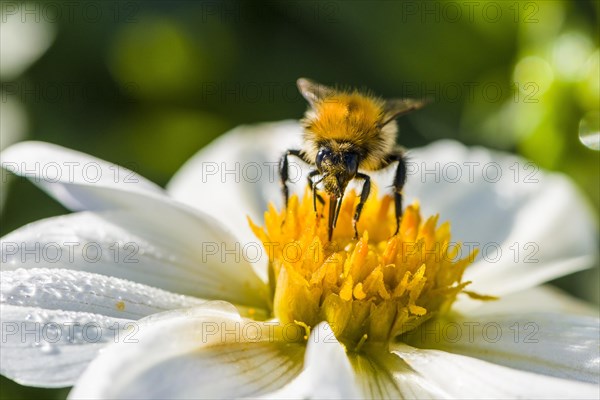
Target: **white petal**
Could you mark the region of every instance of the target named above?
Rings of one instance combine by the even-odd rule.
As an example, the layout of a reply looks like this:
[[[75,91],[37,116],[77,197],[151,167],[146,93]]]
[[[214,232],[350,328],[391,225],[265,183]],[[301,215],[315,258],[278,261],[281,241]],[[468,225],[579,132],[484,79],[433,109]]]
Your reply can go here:
[[[137,330],[136,323],[127,319],[113,318],[91,313],[56,310],[44,310],[39,308],[1,304],[0,309],[2,332],[2,342],[0,346],[0,373],[5,376],[23,385],[47,387],[64,387],[73,385],[91,360],[95,358],[99,350],[109,343],[134,341]]]
[[[225,134],[204,148],[184,165],[167,186],[168,193],[177,200],[207,212],[223,221],[228,228],[233,229],[244,244],[257,241],[247,222],[247,216],[257,223],[263,223],[263,215],[269,201],[281,206],[282,198],[278,166],[279,159],[287,149],[299,148],[301,137],[301,128],[297,121],[285,121],[276,123],[269,123],[239,127]],[[291,180],[295,182],[303,189],[307,179],[295,174],[301,170],[294,168]],[[258,270],[266,271],[266,258],[258,262]],[[302,161],[290,158],[291,167],[302,166]]]
[[[501,295],[517,291],[594,265],[597,252],[597,233],[593,223],[594,217],[588,205],[570,180],[561,174],[544,172],[522,158],[478,147],[468,148],[456,142],[445,140],[409,152],[410,160],[408,182],[405,191],[408,200],[419,199],[424,215],[439,213],[442,221],[449,220],[452,226],[453,240],[462,242],[471,247],[479,247],[481,251],[477,262],[466,270],[465,279],[474,281],[468,289],[484,293]]]
[[[0,154],[2,167],[7,170],[21,176],[27,177],[71,210],[91,210],[106,209],[118,207],[136,207],[141,199],[145,197],[160,197],[163,193],[161,188],[131,171],[125,168],[82,153],[59,146],[43,142],[28,141],[18,143],[6,149]]]
[[[395,355],[390,353],[385,348],[374,348],[365,353],[350,353],[349,357],[357,378],[357,382],[366,398],[377,399],[436,399],[449,398],[449,395],[423,376],[417,373],[402,360]]]
[[[453,309],[464,315],[475,316],[484,315],[513,313],[517,311],[521,313],[546,312],[578,315],[596,317],[600,314],[597,307],[571,296],[556,287],[549,285],[542,285],[503,296],[494,301],[485,301],[473,300],[465,296],[461,297],[460,300],[453,304]]]
[[[452,354],[437,350],[416,349],[403,344],[395,344],[392,352],[397,355],[417,373],[443,390],[451,398],[491,398],[495,399],[520,398],[575,398],[579,399],[584,398],[597,399],[600,394],[600,390],[598,385],[573,381],[525,372],[505,367],[468,357]]]
[[[600,384],[600,320],[596,318],[555,314],[520,314],[492,315],[443,321],[433,321],[407,338],[409,343],[418,347],[433,348],[470,356],[514,368],[557,377]]]
[[[0,303],[12,305],[42,308],[48,310],[57,310],[92,313],[110,317],[136,320],[149,315],[173,309],[196,306],[202,304],[202,300],[187,296],[175,294],[169,292],[126,280],[79,271],[60,269],[34,268],[0,272]]]
[[[363,397],[355,382],[356,378],[344,348],[337,340],[328,324],[324,321],[313,329],[308,340],[303,372],[291,382],[281,389],[265,396],[265,398],[280,399],[340,399],[359,398]]]
[[[266,285],[258,278],[245,258],[242,246],[234,240],[213,221],[197,219],[192,215],[184,215],[179,209],[167,206],[156,209],[156,214],[138,214],[132,210],[110,211],[95,213],[84,212],[38,221],[15,231],[2,238],[0,251],[2,260],[2,270],[14,270],[20,268],[57,268],[85,271],[129,280],[173,292],[206,299],[224,299],[242,305],[266,308]]]
[[[304,349],[304,345],[271,340],[268,334],[257,339],[255,334],[266,325],[241,319],[234,310],[223,305],[209,303],[195,309],[169,313],[164,316],[152,317],[142,326],[138,335],[139,344],[119,344],[109,347],[90,366],[70,394],[70,398],[236,398],[246,396],[256,397],[279,388],[300,373]]]

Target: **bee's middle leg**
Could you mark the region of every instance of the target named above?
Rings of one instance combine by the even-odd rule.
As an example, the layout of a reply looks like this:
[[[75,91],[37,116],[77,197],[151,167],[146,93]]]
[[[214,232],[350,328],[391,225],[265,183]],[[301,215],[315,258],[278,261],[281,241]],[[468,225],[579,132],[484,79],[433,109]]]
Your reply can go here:
[[[397,152],[391,156],[388,160],[389,163],[396,162],[397,160],[398,164],[393,182],[394,194],[395,206],[396,228],[394,235],[398,234],[400,227],[400,220],[402,216],[403,196],[402,191],[404,186],[406,182],[406,162],[404,157],[401,152]]]
[[[354,235],[354,239],[358,238],[357,224],[363,209],[365,203],[369,195],[371,185],[369,176],[361,173],[357,173],[356,178],[364,180],[363,186],[360,197],[360,200],[357,206],[353,220]]]

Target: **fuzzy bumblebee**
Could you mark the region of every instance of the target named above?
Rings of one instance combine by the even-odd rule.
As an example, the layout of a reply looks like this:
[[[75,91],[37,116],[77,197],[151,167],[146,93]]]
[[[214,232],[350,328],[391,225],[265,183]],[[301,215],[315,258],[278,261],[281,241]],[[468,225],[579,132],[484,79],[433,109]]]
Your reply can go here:
[[[316,192],[320,184],[329,197],[328,232],[330,242],[338,218],[345,190],[349,182],[354,179],[363,181],[360,197],[353,220],[355,238],[358,237],[357,223],[370,192],[370,176],[360,171],[377,171],[397,162],[395,177],[393,183],[397,234],[402,213],[402,189],[406,180],[406,164],[402,149],[396,144],[397,128],[395,121],[397,117],[425,106],[425,101],[412,99],[399,99],[385,100],[355,91],[345,91],[337,90],[301,77],[297,82],[298,89],[310,106],[302,120],[304,131],[304,144],[301,150],[288,150],[281,158],[279,166],[284,201],[287,206],[289,194],[287,185],[288,177],[289,156],[295,156],[316,168],[308,174],[308,184],[313,193],[313,208],[317,212],[317,200],[323,205],[325,200]]]

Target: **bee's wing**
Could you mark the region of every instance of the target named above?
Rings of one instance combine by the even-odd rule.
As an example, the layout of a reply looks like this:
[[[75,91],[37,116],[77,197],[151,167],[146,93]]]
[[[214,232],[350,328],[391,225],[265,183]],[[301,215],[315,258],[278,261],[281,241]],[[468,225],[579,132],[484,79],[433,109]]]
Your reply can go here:
[[[328,96],[334,93],[335,91],[334,89],[311,80],[306,78],[299,78],[297,81],[297,85],[299,90],[302,95],[308,102],[314,108],[315,103]]]
[[[405,99],[394,99],[386,100],[384,108],[383,116],[381,125],[383,126],[394,120],[396,118],[400,116],[421,108],[428,104],[429,101],[422,99],[413,99],[407,98]]]

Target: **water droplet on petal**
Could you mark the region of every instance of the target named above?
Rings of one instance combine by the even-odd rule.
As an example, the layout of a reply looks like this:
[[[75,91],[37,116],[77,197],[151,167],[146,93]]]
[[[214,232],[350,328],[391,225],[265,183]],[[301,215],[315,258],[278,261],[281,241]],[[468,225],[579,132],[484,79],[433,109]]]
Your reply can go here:
[[[58,353],[58,348],[47,343],[44,344],[44,345],[40,347],[40,351],[45,354],[54,354]]]
[[[588,113],[580,120],[579,129],[579,138],[582,144],[591,149],[596,151],[600,150],[600,112],[593,111]]]

